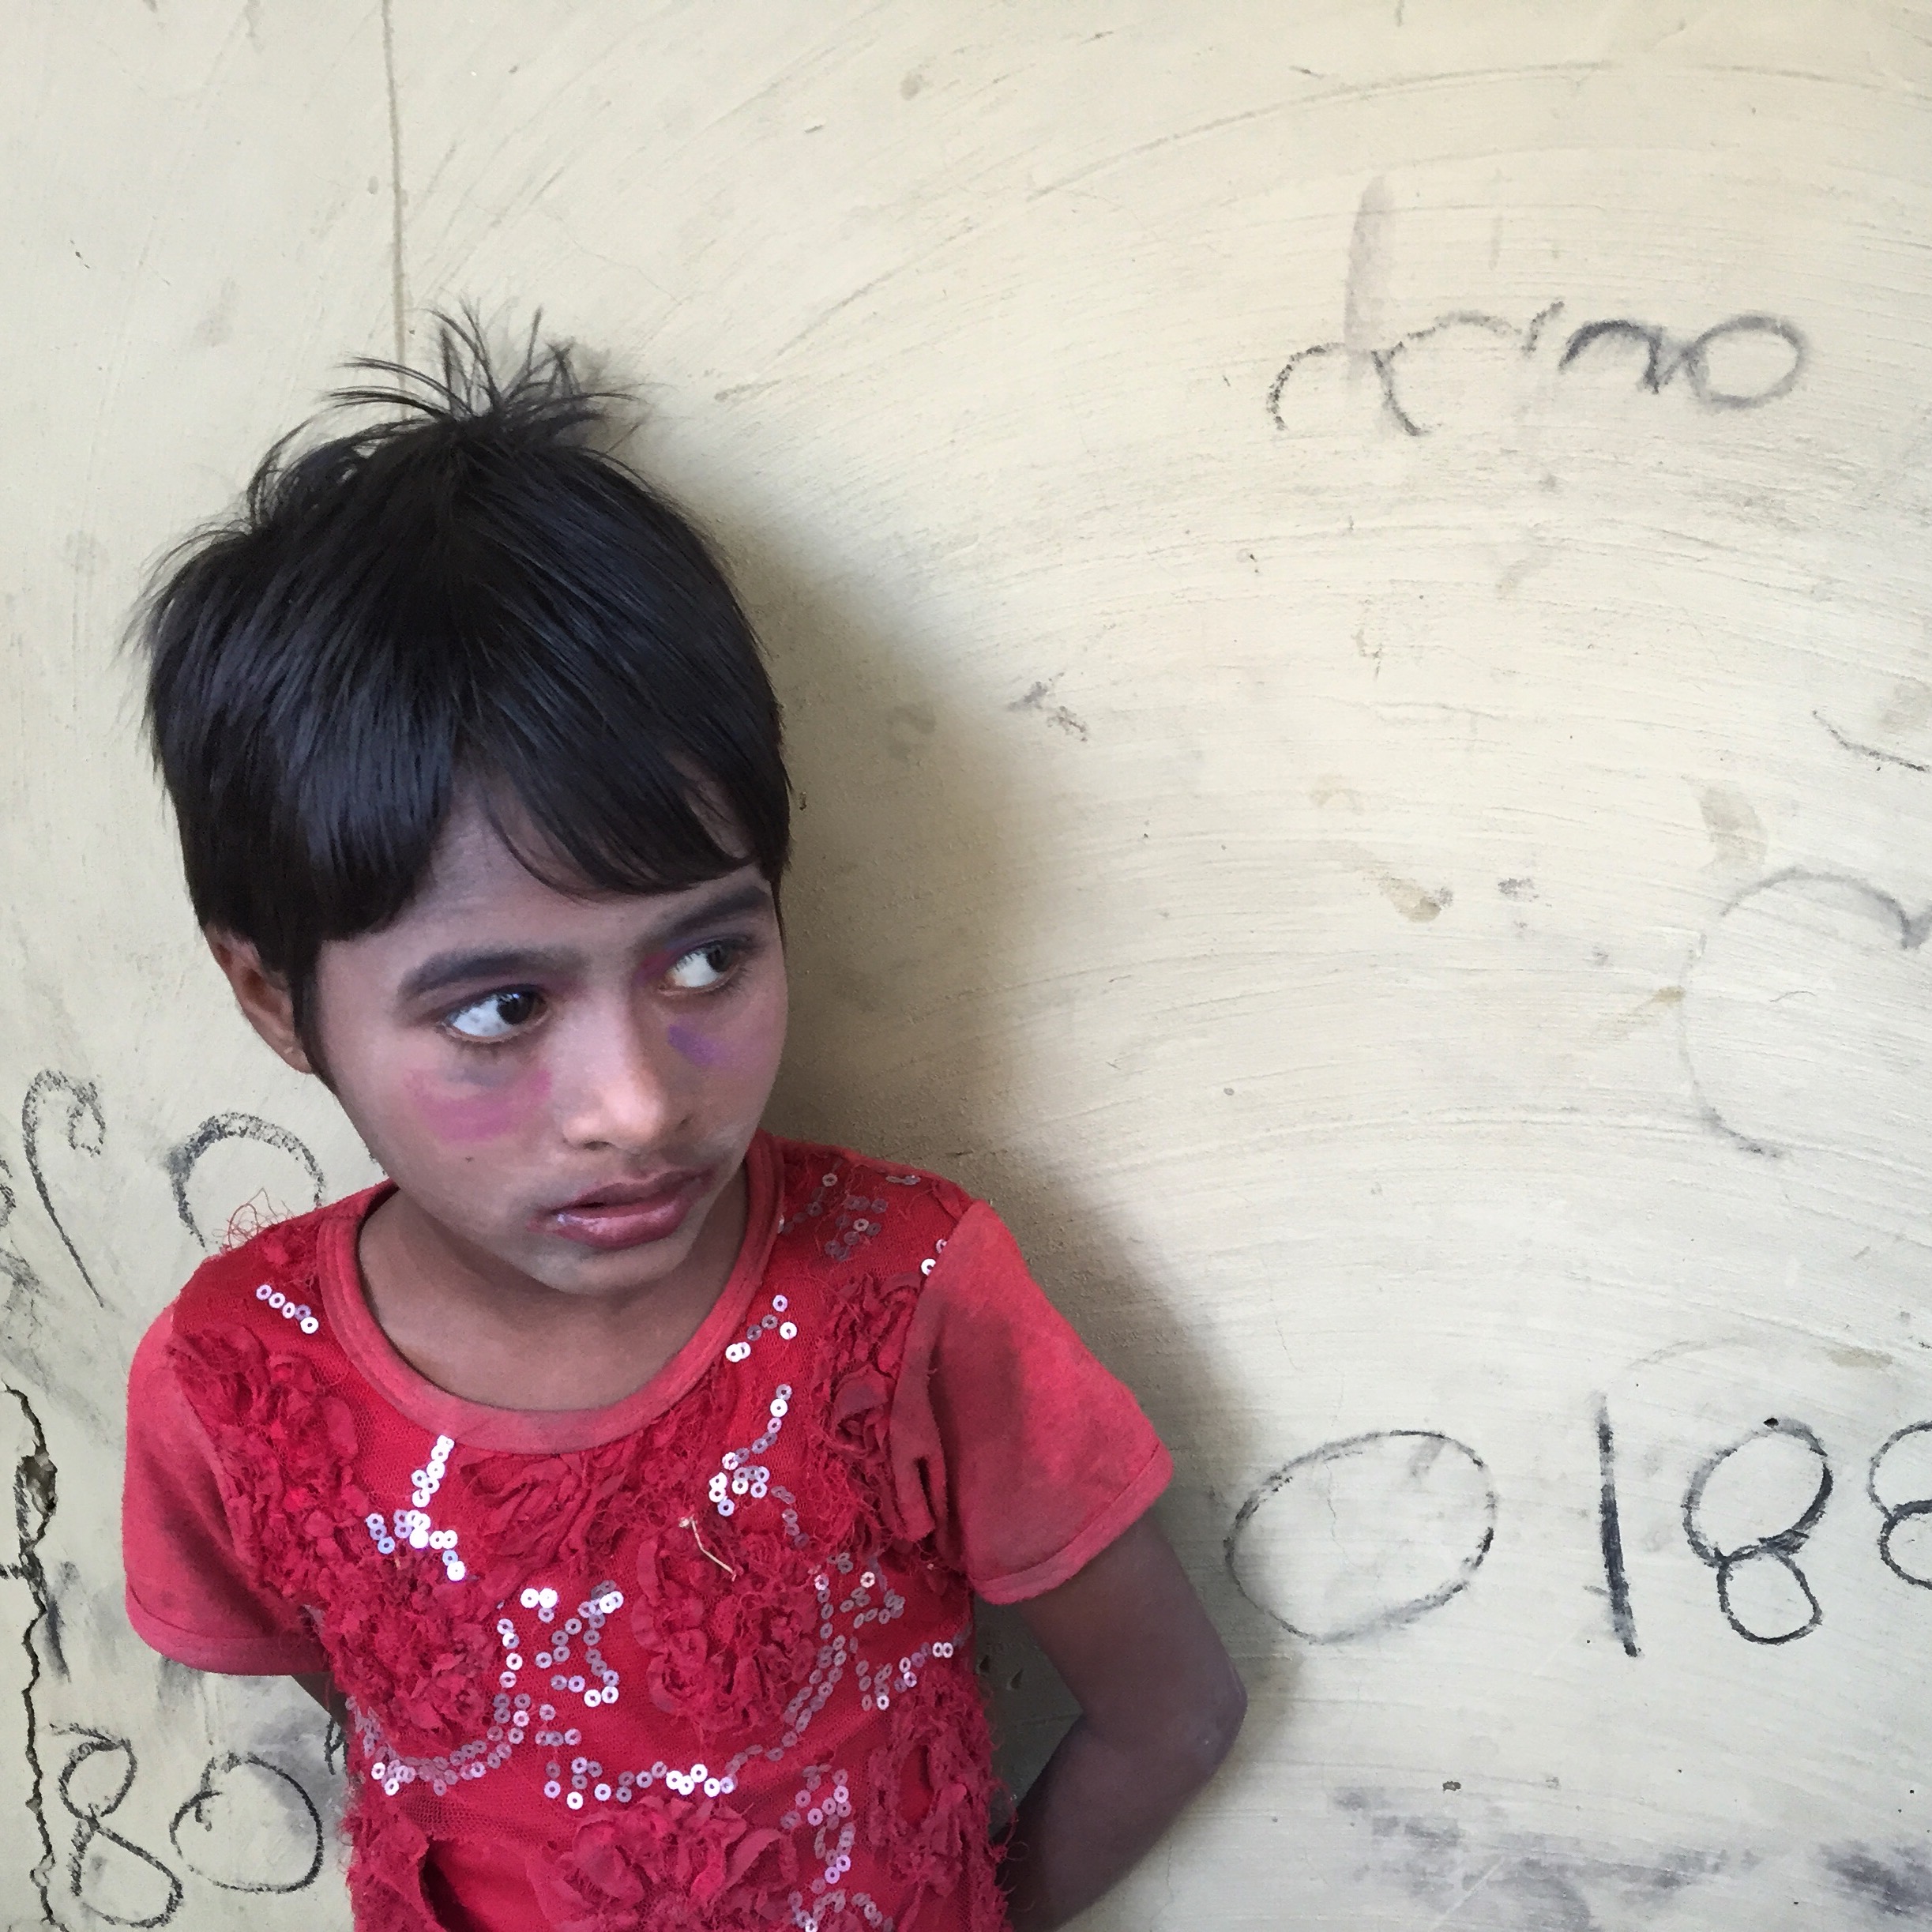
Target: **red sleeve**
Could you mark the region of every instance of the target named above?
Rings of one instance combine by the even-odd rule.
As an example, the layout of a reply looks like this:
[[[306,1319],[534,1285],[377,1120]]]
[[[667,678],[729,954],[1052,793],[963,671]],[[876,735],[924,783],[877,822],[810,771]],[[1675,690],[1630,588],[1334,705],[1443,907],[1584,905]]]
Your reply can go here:
[[[1064,1582],[1135,1522],[1164,1489],[1173,1472],[1170,1456],[1128,1390],[1098,1362],[1034,1282],[1010,1233],[987,1205],[975,1202],[960,1220],[933,1272],[913,1320],[891,1416],[890,1438],[896,1491],[908,1533],[933,1535],[940,1550],[989,1602],[1009,1603],[1037,1596]]]
[[[154,1321],[137,1349],[130,1370],[122,1520],[126,1612],[137,1635],[163,1655],[200,1670],[238,1675],[316,1674],[328,1670],[327,1659],[295,1607],[253,1584],[239,1559],[208,1439],[177,1381],[167,1355],[173,1327],[171,1308]]]

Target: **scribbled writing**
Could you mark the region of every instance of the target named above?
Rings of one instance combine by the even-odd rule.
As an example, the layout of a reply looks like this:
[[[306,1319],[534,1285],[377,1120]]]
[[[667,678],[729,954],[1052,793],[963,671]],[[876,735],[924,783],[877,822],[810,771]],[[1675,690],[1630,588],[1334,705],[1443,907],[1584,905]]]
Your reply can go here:
[[[320,1812],[306,1788],[286,1770],[254,1753],[226,1753],[209,1759],[197,1789],[175,1814],[170,1825],[170,1842],[190,1870],[223,1889],[247,1893],[284,1893],[302,1890],[314,1881],[321,1870],[325,1842]],[[233,1852],[224,1844],[223,1820],[231,1812],[246,1818],[265,1813],[280,1814],[292,1828],[285,1836],[290,1860],[280,1871],[251,1873],[233,1862]],[[182,1842],[184,1825],[199,1836],[191,1846]]]
[[[305,1168],[314,1192],[310,1207],[320,1207],[326,1194],[323,1172],[312,1152],[298,1137],[279,1125],[246,1113],[231,1111],[212,1115],[201,1122],[168,1153],[164,1162],[171,1182],[176,1211],[182,1223],[205,1249],[213,1245],[213,1237],[198,1223],[190,1197],[188,1183],[199,1160],[213,1147],[226,1141],[250,1141],[285,1153]]]
[[[47,1069],[34,1077],[22,1103],[21,1134],[24,1157],[43,1207],[79,1274],[98,1305],[105,1306],[104,1299],[53,1202],[41,1160],[41,1133],[48,1102],[58,1096],[65,1101],[64,1136],[69,1149],[96,1157],[103,1152],[106,1123],[95,1082],[77,1081],[63,1073]]]
[[[1467,1587],[1490,1550],[1498,1502],[1487,1464],[1468,1445],[1429,1430],[1377,1431],[1323,1445],[1274,1471],[1243,1503],[1225,1542],[1228,1571],[1246,1597],[1283,1628],[1311,1643],[1337,1644],[1415,1621],[1445,1603]],[[1331,1528],[1327,1535],[1312,1533],[1321,1524]]]
[[[183,1874],[227,1891],[254,1893],[295,1893],[314,1882],[322,1867],[325,1838],[316,1800],[290,1772],[253,1753],[230,1753],[212,1759],[173,1817],[169,1835],[180,1869],[124,1833],[116,1818],[138,1777],[134,1746],[128,1738],[92,1726],[48,1726],[39,1708],[44,1661],[63,1675],[58,1605],[41,1550],[55,1510],[58,1476],[40,1417],[24,1389],[0,1383],[18,1407],[25,1439],[12,1475],[17,1546],[13,1561],[0,1566],[0,1581],[25,1585],[29,1609],[20,1635],[27,1663],[22,1697],[28,1807],[39,1845],[32,1876],[43,1923],[55,1924],[57,1896],[70,1896],[92,1920],[133,1927],[160,1927],[175,1919],[187,1891]],[[96,1307],[106,1306],[106,1295],[81,1254],[46,1156],[55,1145],[97,1160],[106,1151],[108,1119],[96,1083],[49,1068],[29,1082],[20,1109],[21,1158],[42,1209]],[[231,1112],[210,1116],[171,1148],[164,1162],[182,1223],[207,1246],[187,1191],[197,1162],[222,1141],[250,1141],[288,1156],[304,1174],[317,1205],[326,1192],[320,1163],[298,1136],[255,1115]],[[16,1322],[30,1330],[42,1315],[43,1283],[9,1239],[21,1197],[12,1166],[0,1160],[0,1273]],[[57,1775],[42,1754],[49,1734],[74,1739]],[[9,1351],[32,1367],[37,1358],[15,1325]],[[73,1822],[63,1859],[56,1824],[62,1810]]]
[[[41,1851],[32,1874],[44,1917],[51,1919],[49,1893],[55,1856],[51,1832],[46,1814],[36,1696],[41,1668],[36,1637],[51,1617],[51,1599],[39,1550],[57,1505],[57,1477],[42,1423],[28,1399],[21,1391],[7,1384],[5,1391],[16,1403],[29,1435],[26,1449],[17,1460],[12,1486],[17,1537],[17,1561],[0,1568],[0,1579],[25,1584],[32,1611],[21,1635],[28,1670],[21,1694],[24,1721],[24,1755],[31,1776],[27,1804],[34,1820]]]
[[[1932,1448],[1932,1423],[1919,1422],[1895,1430],[1876,1450],[1867,1468],[1867,1493],[1881,1520],[1878,1547],[1882,1561],[1897,1579],[1916,1588],[1932,1589],[1932,1539],[1925,1533],[1932,1528],[1932,1496],[1919,1495],[1891,1502],[1886,1494],[1894,1485],[1888,1465],[1906,1461],[1911,1451]]]
[[[1655,395],[1678,380],[1701,406],[1719,412],[1758,408],[1788,395],[1801,378],[1810,352],[1805,336],[1795,323],[1776,314],[1753,312],[1731,316],[1688,338],[1679,338],[1663,325],[1622,317],[1590,321],[1560,337],[1553,327],[1565,306],[1560,300],[1547,306],[1524,323],[1482,310],[1452,310],[1365,355],[1377,380],[1381,411],[1405,436],[1424,437],[1435,427],[1410,398],[1408,375],[1425,346],[1441,352],[1471,335],[1514,348],[1525,359],[1535,359],[1553,340],[1562,342],[1554,366],[1558,376],[1585,362],[1635,354],[1637,386]],[[1288,357],[1269,384],[1265,406],[1277,429],[1289,427],[1288,408],[1315,368],[1351,357],[1348,344],[1333,340],[1308,345]]]
[[[1626,1656],[1634,1658],[1640,1655],[1622,1542],[1616,1472],[1614,1434],[1606,1400],[1599,1397],[1597,1408],[1596,1429],[1599,1476],[1599,1541],[1613,1629]]]
[[[1242,1595],[1284,1629],[1310,1644],[1340,1644],[1411,1624],[1441,1608],[1471,1585],[1494,1543],[1500,1503],[1487,1464],[1474,1448],[1434,1430],[1390,1429],[1323,1444],[1274,1470],[1240,1505],[1223,1544],[1227,1568]],[[1704,1459],[1691,1475],[1679,1505],[1682,1532],[1690,1554],[1714,1572],[1717,1611],[1735,1635],[1756,1645],[1780,1646],[1809,1636],[1825,1621],[1824,1603],[1799,1559],[1834,1496],[1834,1473],[1824,1440],[1804,1422],[1774,1415]],[[1866,1491],[1879,1519],[1877,1552],[1893,1576],[1915,1588],[1932,1589],[1932,1420],[1900,1427],[1879,1444],[1868,1465]],[[1626,1656],[1639,1659],[1635,1608],[1624,1558],[1614,1432],[1607,1402],[1596,1404],[1599,1544],[1612,1631]],[[1767,1482],[1796,1469],[1803,1485],[1788,1517],[1747,1528],[1742,1517]]]
[[[1782,1644],[1806,1637],[1822,1622],[1823,1607],[1796,1558],[1821,1519],[1832,1493],[1833,1477],[1823,1445],[1814,1432],[1802,1423],[1771,1417],[1763,1426],[1708,1458],[1698,1469],[1684,1498],[1682,1517],[1686,1538],[1700,1559],[1715,1569],[1720,1609],[1732,1630],[1750,1642],[1769,1645]],[[1780,1439],[1799,1441],[1817,1461],[1816,1485],[1810,1499],[1791,1524],[1726,1547],[1717,1543],[1707,1532],[1702,1519],[1708,1487],[1720,1470],[1758,1443]],[[1792,1603],[1758,1601],[1746,1607],[1738,1602],[1738,1580],[1761,1577],[1765,1572],[1783,1576],[1796,1586],[1806,1608],[1801,1617]]]
[[[137,1928],[156,1928],[168,1923],[182,1901],[182,1882],[156,1858],[121,1835],[106,1822],[125,1800],[134,1782],[137,1763],[128,1740],[79,1726],[71,1730],[80,1738],[59,1776],[56,1787],[62,1803],[76,1822],[66,1870],[70,1895],[88,1911],[114,1924]],[[119,1761],[119,1778],[106,1793],[76,1792],[76,1780],[85,1771],[96,1775],[107,1768],[95,1760]]]
[[[168,1829],[171,1843],[188,1872],[225,1891],[260,1895],[296,1893],[314,1883],[323,1867],[325,1839],[320,1811],[307,1790],[288,1771],[252,1753],[226,1753],[209,1759],[194,1790],[175,1812]],[[126,1836],[110,1822],[133,1791],[140,1768],[130,1740],[87,1725],[58,1728],[77,1740],[55,1783],[60,1802],[74,1823],[65,1873],[66,1892],[92,1916],[124,1927],[158,1928],[172,1922],[186,1896],[183,1877],[160,1857]],[[273,1862],[268,1869],[250,1870],[246,1859],[265,1853]],[[43,1916],[54,1922],[44,1877],[41,1885]]]
[[[33,1291],[38,1285],[34,1272],[24,1258],[10,1246],[0,1246],[0,1276],[6,1278],[9,1302],[15,1293]],[[4,1158],[0,1158],[0,1231],[6,1230],[17,1206],[17,1197],[13,1186],[12,1171]]]

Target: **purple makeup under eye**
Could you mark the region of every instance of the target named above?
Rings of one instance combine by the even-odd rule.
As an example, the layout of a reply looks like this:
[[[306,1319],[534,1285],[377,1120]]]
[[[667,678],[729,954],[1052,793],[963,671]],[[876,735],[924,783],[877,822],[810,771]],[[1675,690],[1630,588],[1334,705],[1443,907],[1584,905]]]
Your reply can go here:
[[[669,1044],[684,1058],[699,1067],[709,1069],[726,1065],[731,1057],[727,1045],[715,1037],[683,1022],[673,1022],[667,1027],[666,1037]]]
[[[449,1145],[467,1145],[498,1138],[523,1126],[547,1099],[551,1084],[549,1073],[539,1066],[523,1069],[502,1081],[485,1084],[470,1079],[454,1080],[420,1073],[408,1075],[404,1084],[416,1111],[432,1132]]]

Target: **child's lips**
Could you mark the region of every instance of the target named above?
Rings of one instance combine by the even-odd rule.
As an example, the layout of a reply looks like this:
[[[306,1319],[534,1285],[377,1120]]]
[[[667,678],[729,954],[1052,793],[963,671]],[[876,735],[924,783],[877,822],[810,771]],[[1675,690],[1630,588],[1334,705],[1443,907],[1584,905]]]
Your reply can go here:
[[[539,1214],[534,1223],[542,1231],[598,1250],[618,1250],[667,1239],[678,1230],[711,1178],[709,1170],[681,1170],[643,1182],[621,1182],[591,1190],[569,1203]]]

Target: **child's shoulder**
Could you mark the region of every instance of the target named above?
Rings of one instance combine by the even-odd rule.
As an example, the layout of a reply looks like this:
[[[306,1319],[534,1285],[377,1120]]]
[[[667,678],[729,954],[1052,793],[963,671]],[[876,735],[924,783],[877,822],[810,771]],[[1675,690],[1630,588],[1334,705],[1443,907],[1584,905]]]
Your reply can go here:
[[[927,1256],[944,1247],[946,1239],[968,1214],[984,1204],[953,1180],[906,1163],[878,1159],[839,1145],[768,1136],[779,1163],[779,1232],[804,1237],[829,1260],[840,1262],[877,1243],[893,1252],[911,1248]]]
[[[318,1277],[323,1250],[331,1240],[351,1240],[374,1189],[364,1189],[309,1211],[261,1226],[250,1234],[231,1229],[231,1238],[197,1267],[165,1314],[177,1327],[225,1309],[238,1295],[261,1302],[278,1315],[299,1325],[319,1301]]]

